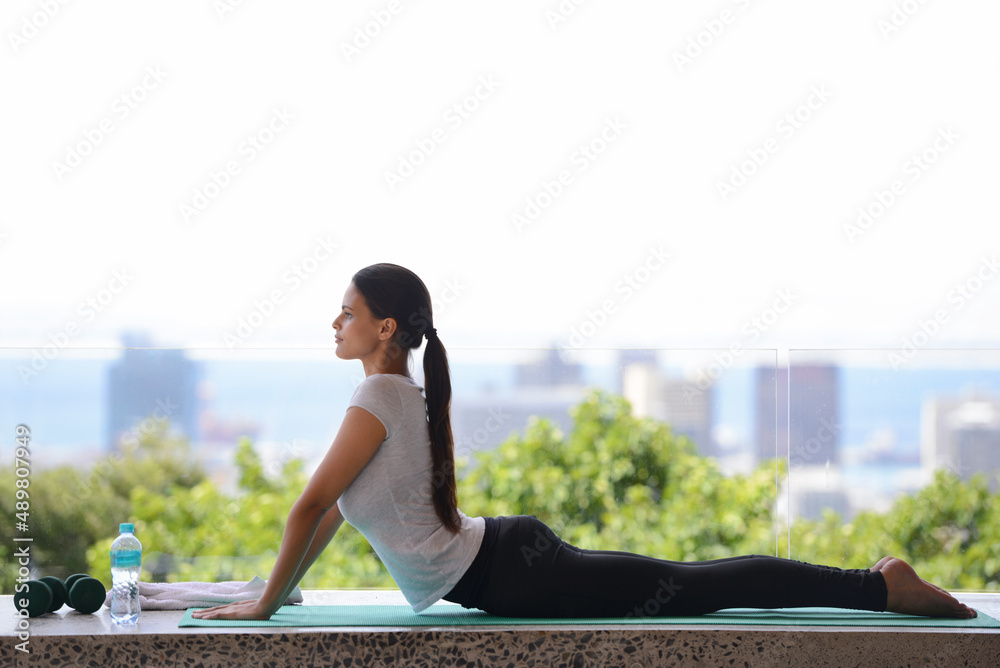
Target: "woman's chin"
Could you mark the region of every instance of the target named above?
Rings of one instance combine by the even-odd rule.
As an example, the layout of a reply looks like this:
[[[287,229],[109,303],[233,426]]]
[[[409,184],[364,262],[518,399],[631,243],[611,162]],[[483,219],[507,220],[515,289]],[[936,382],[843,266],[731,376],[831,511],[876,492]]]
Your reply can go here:
[[[351,354],[343,348],[342,344],[337,344],[334,352],[335,352],[336,357],[342,360],[353,360],[358,358],[351,356]]]

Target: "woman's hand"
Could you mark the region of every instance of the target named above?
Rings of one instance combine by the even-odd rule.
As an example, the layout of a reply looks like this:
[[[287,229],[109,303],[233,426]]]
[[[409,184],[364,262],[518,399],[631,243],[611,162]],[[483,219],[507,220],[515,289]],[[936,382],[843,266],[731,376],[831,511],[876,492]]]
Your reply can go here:
[[[211,620],[216,619],[249,620],[266,620],[270,618],[272,613],[261,608],[260,599],[254,599],[221,605],[192,612],[192,618]]]

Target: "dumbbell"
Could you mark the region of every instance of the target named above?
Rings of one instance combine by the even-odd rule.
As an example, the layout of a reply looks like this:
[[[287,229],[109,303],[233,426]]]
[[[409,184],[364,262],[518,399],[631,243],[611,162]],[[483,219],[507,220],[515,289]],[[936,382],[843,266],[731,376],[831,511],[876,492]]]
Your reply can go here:
[[[15,591],[14,598],[14,604],[19,613],[27,610],[29,617],[36,617],[49,612],[53,602],[53,592],[49,584],[40,580],[30,580],[24,583],[27,588],[27,592],[22,591]]]
[[[95,578],[84,575],[73,582],[68,595],[69,605],[79,612],[84,614],[88,614],[98,611],[104,604],[107,592],[103,584]]]
[[[69,590],[76,581],[77,580],[84,577],[90,577],[84,573],[76,573],[66,578],[65,582],[65,586],[68,592]]]
[[[103,606],[106,595],[106,590],[100,581],[84,574],[75,574],[64,582],[58,578],[50,576],[25,582],[28,588],[27,596],[23,592],[14,594],[14,603],[18,611],[27,610],[29,617],[35,617],[58,610],[65,602],[80,613],[89,614],[97,611]]]
[[[52,599],[48,607],[47,612],[54,612],[58,610],[67,602],[68,596],[68,589],[62,580],[53,576],[49,576],[38,579],[42,582],[46,583],[51,591]]]

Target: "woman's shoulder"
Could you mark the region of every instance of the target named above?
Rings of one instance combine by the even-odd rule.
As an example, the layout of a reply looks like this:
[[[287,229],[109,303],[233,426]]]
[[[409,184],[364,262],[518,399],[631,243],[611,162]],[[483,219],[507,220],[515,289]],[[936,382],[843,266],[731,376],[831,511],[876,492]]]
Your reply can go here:
[[[357,406],[369,411],[383,422],[388,432],[393,432],[393,425],[398,425],[406,416],[413,415],[424,410],[422,391],[408,377],[389,374],[372,374],[358,385],[347,407]]]

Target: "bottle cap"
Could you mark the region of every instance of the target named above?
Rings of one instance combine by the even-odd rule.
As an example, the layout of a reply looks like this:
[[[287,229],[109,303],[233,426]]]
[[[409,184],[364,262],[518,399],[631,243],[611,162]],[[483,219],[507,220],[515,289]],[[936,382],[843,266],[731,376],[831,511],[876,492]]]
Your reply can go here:
[[[134,523],[120,523],[120,533],[134,533]]]

